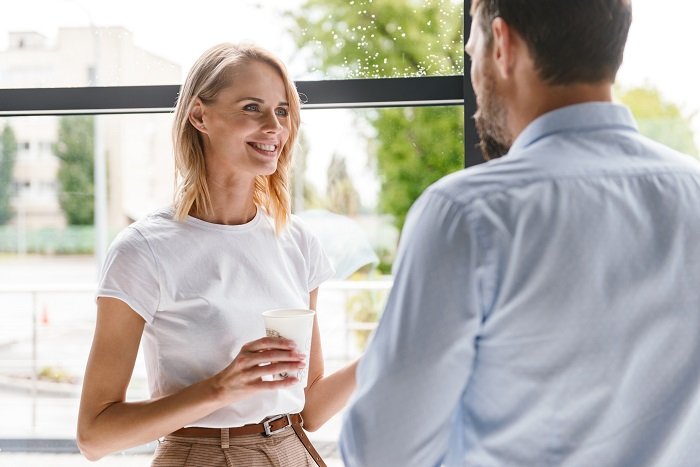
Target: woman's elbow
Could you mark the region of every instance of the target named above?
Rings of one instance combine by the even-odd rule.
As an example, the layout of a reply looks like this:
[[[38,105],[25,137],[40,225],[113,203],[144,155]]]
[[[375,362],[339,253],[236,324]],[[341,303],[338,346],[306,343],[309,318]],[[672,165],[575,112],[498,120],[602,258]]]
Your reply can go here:
[[[312,417],[304,416],[303,412],[302,414],[303,420],[303,427],[305,431],[310,432],[314,432],[318,430],[323,424],[323,423],[317,420],[316,420]]]
[[[106,453],[101,451],[98,445],[96,437],[90,435],[90,430],[87,430],[79,426],[77,433],[76,440],[78,448],[83,456],[90,461],[96,461],[102,458]]]
[[[314,432],[318,430],[321,426],[321,425],[306,424],[305,423],[304,428],[307,432]]]

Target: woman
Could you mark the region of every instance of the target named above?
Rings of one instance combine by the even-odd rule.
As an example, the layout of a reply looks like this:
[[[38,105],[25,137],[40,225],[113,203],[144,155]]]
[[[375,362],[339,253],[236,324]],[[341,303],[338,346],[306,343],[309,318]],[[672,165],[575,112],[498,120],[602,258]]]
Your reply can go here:
[[[98,290],[96,330],[84,380],[78,425],[78,445],[89,460],[161,438],[153,465],[226,465],[227,458],[236,465],[323,465],[300,428],[301,417],[306,430],[316,430],[344,405],[355,386],[355,363],[325,377],[318,325],[314,323],[306,389],[292,377],[271,381],[270,375],[304,368],[304,357],[289,340],[265,336],[261,312],[273,308],[316,308],[318,285],[333,273],[318,241],[289,211],[288,174],[300,120],[300,101],[281,61],[257,47],[221,44],[205,52],[192,68],[181,91],[176,108],[173,134],[179,183],[173,207],[153,213],[124,230],[110,248]],[[142,336],[151,396],[147,401],[125,402],[125,396]]]

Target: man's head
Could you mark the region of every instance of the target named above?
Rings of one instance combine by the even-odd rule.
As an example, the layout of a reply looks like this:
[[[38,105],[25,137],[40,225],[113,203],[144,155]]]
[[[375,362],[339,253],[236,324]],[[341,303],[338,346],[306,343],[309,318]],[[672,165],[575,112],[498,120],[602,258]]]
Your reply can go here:
[[[542,86],[559,90],[580,85],[611,85],[621,64],[626,40],[631,21],[631,0],[473,0],[471,12],[473,22],[467,50],[472,58],[472,79],[479,109],[475,116],[482,139],[482,150],[498,150],[500,154],[486,153],[486,155],[502,155],[512,143],[512,132],[506,123],[509,102],[504,99],[515,82],[507,83],[508,78],[518,79],[515,75],[509,77],[507,73],[519,71],[510,54],[512,45],[520,44],[531,61],[534,76]]]

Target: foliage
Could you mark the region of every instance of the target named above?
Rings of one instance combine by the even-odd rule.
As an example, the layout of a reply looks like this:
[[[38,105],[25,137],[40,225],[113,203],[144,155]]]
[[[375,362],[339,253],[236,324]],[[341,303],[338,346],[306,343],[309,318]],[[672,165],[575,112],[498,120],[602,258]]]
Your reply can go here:
[[[462,22],[462,3],[445,0],[426,0],[421,2],[405,0],[307,0],[299,11],[291,14],[297,27],[292,33],[299,47],[308,54],[313,67],[323,70],[328,77],[359,78],[462,74],[464,65]],[[376,144],[373,148],[381,183],[379,207],[385,212],[393,215],[398,229],[402,227],[407,210],[422,191],[431,183],[448,173],[463,168],[463,107],[457,106],[444,108],[388,109],[364,114],[377,131]]]
[[[345,159],[334,154],[327,170],[327,204],[330,211],[340,214],[353,216],[357,214],[360,208],[360,200],[359,195],[352,182],[347,170]]]
[[[69,225],[89,225],[94,223],[94,156],[93,142],[94,138],[94,116],[72,116],[70,117],[62,117],[59,121],[58,141],[53,148],[55,154],[60,160],[58,175],[60,186],[59,202]]]
[[[349,297],[347,303],[346,307],[353,324],[353,333],[356,345],[360,352],[364,352],[370,336],[374,327],[374,323],[378,322],[381,312],[384,308],[388,295],[387,290],[361,290]]]
[[[58,366],[43,366],[40,370],[36,376],[41,380],[48,381],[58,383],[70,383],[72,384],[78,381],[77,377],[76,377],[63,368]]]
[[[413,0],[307,0],[299,10],[291,14],[297,27],[292,32],[296,42],[309,51],[312,68],[323,70],[327,76],[355,78],[461,74],[464,66],[462,23],[463,2],[444,0],[424,0],[420,2]]]
[[[309,144],[307,135],[303,127],[299,133],[298,141],[294,153],[294,159],[291,167],[290,182],[290,193],[292,201],[292,211],[296,213],[304,210],[315,209],[320,209],[324,207],[323,201],[313,185],[309,183],[304,177],[309,150]]]
[[[13,217],[13,211],[10,203],[10,199],[12,195],[12,186],[13,174],[17,151],[17,142],[14,132],[8,123],[6,123],[0,136],[0,225],[6,224]]]
[[[379,274],[386,275],[391,275],[394,257],[394,251],[383,247],[377,249],[376,253],[380,260],[376,267]]]
[[[691,122],[691,117],[684,116],[680,108],[675,104],[664,99],[658,89],[648,87],[639,87],[623,90],[618,89],[618,97],[620,101],[629,107],[636,119],[641,133],[648,137],[686,154],[698,157],[698,149],[695,143]]]
[[[384,110],[373,118],[373,123],[381,137],[377,144],[377,166],[380,177],[381,189],[379,200],[379,206],[382,211],[392,214],[399,230],[403,225],[408,210],[418,196],[431,184],[444,175],[459,170],[463,167],[463,112],[461,108],[451,107],[424,107],[422,108],[405,108]]]
[[[93,225],[87,226],[68,226],[64,228],[44,228],[36,230],[30,230],[23,232],[23,239],[25,252],[31,254],[53,255],[58,254],[92,254],[94,250],[95,235]],[[16,226],[0,226],[0,254],[7,253],[16,253],[20,251],[20,241]]]

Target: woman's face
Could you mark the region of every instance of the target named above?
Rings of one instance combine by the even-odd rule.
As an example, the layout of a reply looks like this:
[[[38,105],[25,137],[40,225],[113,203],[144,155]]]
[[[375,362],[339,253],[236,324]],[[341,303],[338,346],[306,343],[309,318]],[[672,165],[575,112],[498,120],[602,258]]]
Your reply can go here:
[[[280,154],[289,137],[290,127],[289,108],[284,83],[278,72],[271,66],[263,62],[251,61],[238,66],[232,73],[232,84],[221,91],[213,103],[201,105],[201,118],[204,128],[199,130],[204,134],[207,173],[225,177],[229,174],[238,177],[248,175],[252,178],[259,175],[270,175],[275,172]]]

